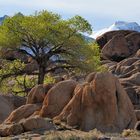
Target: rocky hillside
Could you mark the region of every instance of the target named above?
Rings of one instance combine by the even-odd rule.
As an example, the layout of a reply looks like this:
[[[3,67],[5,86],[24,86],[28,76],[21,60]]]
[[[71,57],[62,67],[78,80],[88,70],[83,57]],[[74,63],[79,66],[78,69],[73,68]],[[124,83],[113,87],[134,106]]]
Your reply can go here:
[[[25,132],[43,129],[43,130],[47,131],[47,130],[55,132],[55,131],[59,132],[62,128],[65,130],[69,129],[70,130],[76,130],[88,131],[92,130],[96,128],[102,132],[107,132],[112,133],[121,132],[125,129],[133,129],[137,121],[136,115],[134,111],[133,106],[126,92],[121,85],[117,77],[113,76],[109,71],[104,73],[92,73],[88,75],[84,83],[80,85],[77,81],[71,80],[66,80],[53,85],[39,85],[33,88],[29,94],[27,99],[26,104],[16,109],[7,117],[5,117],[5,121],[0,125],[0,136],[4,137],[12,135],[18,135]]]
[[[138,118],[139,121],[140,119],[140,87],[139,89],[140,83],[140,33],[132,31],[112,31],[114,32],[109,32],[97,38],[97,41],[101,48],[102,56],[102,63],[106,66],[107,66],[109,71],[119,78],[120,83],[122,84],[125,90],[129,96],[133,104],[136,111],[136,114]]]
[[[41,139],[48,137],[52,138],[52,134],[60,139],[79,139],[77,138],[86,139],[90,139],[94,138],[98,140],[110,140],[113,138],[118,140],[130,135],[132,136],[132,140],[139,139],[140,135],[140,87],[140,32],[128,31],[120,30],[122,31],[114,31],[104,34],[98,38],[96,40],[101,49],[102,63],[108,70],[108,72],[95,73],[94,72],[86,76],[86,78],[82,81],[74,80],[71,78],[54,84],[40,85],[35,86],[29,93],[25,103],[25,99],[19,99],[23,101],[22,104],[15,104],[17,97],[7,98],[5,96],[1,96],[0,100],[1,104],[0,113],[3,115],[0,115],[0,136],[12,139],[13,138],[26,138],[37,137]],[[117,138],[116,137],[115,133],[118,133]],[[9,110],[6,113],[5,110]]]

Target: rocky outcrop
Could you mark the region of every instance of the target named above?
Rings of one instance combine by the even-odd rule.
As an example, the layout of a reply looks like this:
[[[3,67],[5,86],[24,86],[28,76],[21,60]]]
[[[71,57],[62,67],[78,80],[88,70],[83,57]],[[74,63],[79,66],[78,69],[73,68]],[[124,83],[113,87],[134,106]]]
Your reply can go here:
[[[52,130],[56,130],[56,127],[55,126],[50,119],[46,118],[42,118],[38,116],[33,116],[35,117],[30,117],[26,119],[24,119],[17,123],[9,123],[11,124],[4,123],[0,125],[0,136],[4,137],[12,135],[16,135],[20,134],[24,132],[35,130],[47,130],[45,131],[50,130],[48,131]]]
[[[21,124],[14,123],[12,124],[1,124],[0,127],[0,136],[2,137],[6,137],[12,135],[16,135],[20,134],[24,132],[23,128]]]
[[[13,123],[14,121],[14,123],[18,122],[23,119],[26,118],[30,117],[35,111],[39,111],[41,109],[41,105],[39,104],[28,104],[24,105],[13,111],[8,117],[5,121],[5,123]]]
[[[25,132],[28,131],[36,130],[39,129],[52,130],[56,130],[56,128],[52,121],[51,120],[47,118],[43,118],[38,116],[33,116],[35,117],[30,117],[21,121],[20,123],[21,123],[23,127]]]
[[[45,117],[53,118],[54,117],[60,113],[65,106],[71,99],[73,97],[73,93],[75,88],[77,84],[78,83],[73,80],[67,80],[60,82],[53,86],[54,87],[50,89],[45,98],[43,104],[43,106],[40,112],[40,116]]]
[[[72,126],[76,126],[80,129],[86,131],[88,131],[95,128],[104,132],[119,132],[123,130],[124,129],[134,128],[134,126],[136,122],[136,117],[133,108],[133,106],[128,96],[116,77],[115,77],[110,73],[98,73],[95,77],[95,78],[91,83],[87,83],[83,85],[78,85],[75,90],[73,98],[70,101],[65,107],[61,113],[56,117],[53,119],[57,122],[58,121],[63,121],[67,123],[68,125]]]
[[[97,72],[93,72],[89,74],[88,74],[85,80],[85,81],[89,83],[94,80],[96,73]]]
[[[105,60],[102,60],[102,64],[106,67],[107,67],[110,72],[118,77],[125,90],[129,96],[135,108],[138,109],[140,108],[140,87],[139,89],[140,83],[140,79],[139,81],[140,75],[140,33],[133,31],[112,31],[114,32],[110,32],[106,33],[98,38],[97,39],[98,44],[99,44],[102,49],[101,51],[102,53],[102,58]]]
[[[39,129],[51,130],[55,130],[56,128],[54,124],[58,124],[59,121],[61,124],[66,123],[66,126],[70,126],[67,128],[76,128],[81,130],[88,131],[96,128],[101,131],[106,132],[119,132],[125,129],[133,129],[136,122],[136,116],[134,111],[133,106],[128,96],[116,77],[108,72],[103,73],[92,73],[87,76],[87,82],[80,84],[73,80],[67,80],[57,83],[51,88],[47,85],[39,85],[32,89],[28,97],[28,104],[24,105],[18,108],[12,112],[0,127],[0,136],[15,135],[24,132]],[[45,118],[53,118],[53,124],[51,120]],[[34,104],[29,104],[31,102]]]
[[[50,89],[53,87],[53,84],[48,84],[46,85],[37,85],[33,88],[31,90],[28,95],[26,104],[30,104],[43,103],[45,97],[49,90]]]
[[[134,106],[140,106],[140,87],[139,89],[140,83],[140,79],[139,81],[140,75],[140,57],[138,55],[139,49],[138,52],[135,53],[137,54],[132,57],[127,58],[118,63],[110,62],[105,64],[106,67],[108,67],[108,70],[118,77],[120,82],[123,86],[130,98]]]
[[[134,31],[120,30],[118,31],[111,31],[104,34],[100,36],[96,39],[96,41],[99,45],[101,49],[103,48],[106,43],[114,37],[114,36],[119,35],[127,36],[127,35],[132,33],[136,31]]]
[[[124,36],[122,35],[117,35],[115,36],[110,40],[106,43],[101,51],[101,57],[104,59],[112,60],[117,61],[119,61],[129,56],[130,56],[131,52],[130,54],[129,49],[127,46],[127,42]]]
[[[106,33],[98,38],[96,40],[102,50],[101,51],[102,56],[101,54],[102,59],[107,60],[116,61],[118,62],[136,53],[136,52],[140,47],[140,33],[133,31],[125,31],[121,30],[119,31],[115,31]]]
[[[128,47],[131,53],[132,54],[136,53],[137,50],[140,49],[140,33],[138,32],[135,32],[131,33],[126,36],[125,37],[126,41],[127,40]]]

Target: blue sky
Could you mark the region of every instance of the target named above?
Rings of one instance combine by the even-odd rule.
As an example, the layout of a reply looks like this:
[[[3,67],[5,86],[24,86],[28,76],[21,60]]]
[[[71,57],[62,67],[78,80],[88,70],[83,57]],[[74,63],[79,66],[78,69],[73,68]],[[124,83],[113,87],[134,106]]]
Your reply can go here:
[[[0,0],[0,16],[7,15],[13,15],[14,13],[21,12],[25,14],[31,14],[35,12],[37,10],[41,10],[46,9],[50,11],[56,12],[62,15],[63,18],[69,18],[77,14],[82,16],[85,18],[92,24],[93,30],[98,30],[109,26],[116,21],[134,21],[140,24],[140,0]]]

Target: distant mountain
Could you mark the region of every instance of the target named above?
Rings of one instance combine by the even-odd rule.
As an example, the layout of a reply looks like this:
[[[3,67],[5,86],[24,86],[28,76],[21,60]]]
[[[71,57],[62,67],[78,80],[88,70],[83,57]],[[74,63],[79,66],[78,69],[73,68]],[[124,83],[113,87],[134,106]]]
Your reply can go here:
[[[89,42],[91,42],[95,41],[95,39],[89,36],[85,35],[83,35],[84,39]]]
[[[3,20],[9,16],[6,15],[2,17],[0,17],[0,23],[1,25],[3,21],[5,21]]]
[[[139,24],[135,22],[130,22],[118,21],[114,23],[114,24],[107,28],[105,28],[101,30],[97,31],[91,35],[91,37],[96,39],[99,35],[100,36],[105,33],[110,31],[121,30],[131,30],[140,32],[140,25]]]

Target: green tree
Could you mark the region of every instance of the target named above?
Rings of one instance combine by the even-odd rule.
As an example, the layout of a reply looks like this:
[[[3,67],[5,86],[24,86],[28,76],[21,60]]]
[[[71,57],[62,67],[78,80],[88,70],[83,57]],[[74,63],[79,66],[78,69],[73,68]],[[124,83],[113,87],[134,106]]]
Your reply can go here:
[[[60,15],[50,12],[46,11],[42,11],[29,16],[24,16],[21,14],[16,14],[15,16],[7,18],[3,23],[0,28],[0,44],[1,48],[6,47],[10,48],[12,50],[16,50],[24,53],[31,57],[37,62],[39,68],[38,77],[38,84],[42,84],[44,81],[45,73],[52,72],[59,68],[66,69],[93,70],[96,62],[92,59],[94,54],[93,44],[89,44],[85,39],[82,34],[86,33],[89,34],[92,32],[91,25],[83,18],[79,16],[76,16],[72,18],[67,20],[63,20]],[[99,61],[99,59],[95,61]]]

